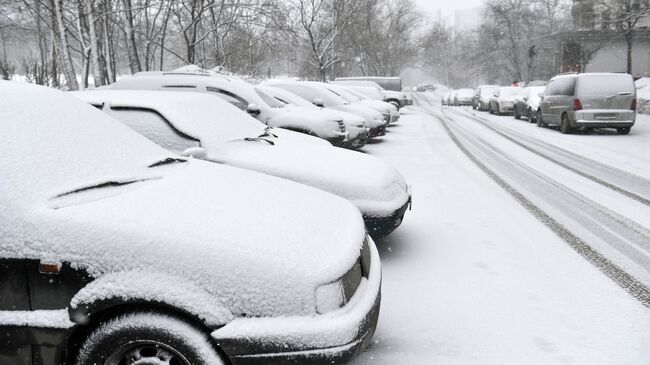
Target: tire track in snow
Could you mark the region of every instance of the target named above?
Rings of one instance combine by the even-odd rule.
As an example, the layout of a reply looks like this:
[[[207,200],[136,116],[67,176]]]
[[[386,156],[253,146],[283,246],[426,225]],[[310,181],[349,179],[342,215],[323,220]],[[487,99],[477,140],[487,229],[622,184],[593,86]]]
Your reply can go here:
[[[504,127],[498,127],[495,122],[469,113],[462,113],[462,116],[478,122],[485,127],[527,150],[540,156],[577,174],[646,205],[650,207],[650,180],[599,162],[589,159],[566,150]],[[461,112],[454,110],[454,114],[461,114]]]
[[[429,110],[425,105],[424,111],[439,120],[447,133],[459,149],[486,174],[511,195],[541,222],[584,258],[645,306],[650,308],[650,289],[632,275],[628,273],[592,247],[543,210],[510,184],[486,164],[478,154],[482,154],[483,159],[490,155],[494,156],[493,162],[499,159],[504,160],[504,156],[499,154],[496,149],[488,147],[485,141],[478,139],[474,141],[457,128],[455,132],[450,125],[448,117]],[[593,229],[603,222],[593,218],[589,215],[607,208],[596,206],[587,212],[583,212],[583,217],[593,220],[596,225],[591,225]],[[609,224],[618,225],[622,223],[614,212],[605,212],[604,217],[609,217]],[[630,235],[642,239],[647,239],[646,233],[631,229]],[[621,232],[625,232],[625,223],[622,228],[617,226],[615,231],[608,236],[613,238]],[[539,178],[539,174],[532,174],[531,169],[525,169],[522,173]],[[568,194],[573,199],[579,201],[577,193],[573,192]],[[556,183],[549,185],[555,190],[561,190],[560,186]],[[592,202],[588,200],[582,200],[583,206],[588,206]],[[514,160],[506,158],[506,164],[512,164]],[[419,96],[415,99],[420,103],[424,103]],[[545,178],[542,182],[549,184],[549,179]],[[430,101],[425,99],[426,104],[433,105]],[[606,233],[607,229],[602,229],[600,234]],[[517,171],[520,166],[512,170]],[[634,249],[633,245],[628,249]]]

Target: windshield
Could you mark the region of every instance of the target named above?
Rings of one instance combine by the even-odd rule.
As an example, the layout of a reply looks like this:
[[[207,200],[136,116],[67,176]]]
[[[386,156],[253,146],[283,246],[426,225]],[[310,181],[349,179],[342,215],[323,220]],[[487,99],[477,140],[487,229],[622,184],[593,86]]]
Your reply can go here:
[[[277,100],[273,97],[265,92],[261,90],[257,87],[254,88],[254,89],[258,96],[269,106],[273,108],[280,108],[284,107],[284,104]]]

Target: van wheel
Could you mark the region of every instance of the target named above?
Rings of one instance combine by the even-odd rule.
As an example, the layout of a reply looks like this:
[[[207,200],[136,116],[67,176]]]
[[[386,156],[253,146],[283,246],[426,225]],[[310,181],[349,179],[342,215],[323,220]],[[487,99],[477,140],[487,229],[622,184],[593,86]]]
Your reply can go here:
[[[82,346],[75,365],[127,365],[150,364],[173,365],[223,365],[224,363],[210,343],[207,335],[193,326],[183,321],[170,316],[153,313],[132,313],[111,320],[99,326],[87,339]]]
[[[626,135],[630,133],[631,127],[624,127],[622,128],[617,128],[617,134],[622,135]]]
[[[563,114],[560,126],[560,132],[563,134],[568,134],[571,132],[571,128],[569,124],[568,116],[567,114]]]

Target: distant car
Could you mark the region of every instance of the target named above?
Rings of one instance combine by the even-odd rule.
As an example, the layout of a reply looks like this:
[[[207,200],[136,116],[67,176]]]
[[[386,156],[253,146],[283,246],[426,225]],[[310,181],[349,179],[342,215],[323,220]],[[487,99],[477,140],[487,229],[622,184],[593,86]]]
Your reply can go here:
[[[471,106],[473,103],[474,90],[472,89],[459,89],[456,93],[454,99],[454,103],[452,103],[456,106]]]
[[[306,81],[288,81],[274,80],[266,84],[268,85],[278,87],[289,91],[318,106],[321,106],[341,111],[355,114],[363,118],[369,130],[369,136],[372,138],[385,135],[387,123],[381,113],[369,107],[352,103],[344,99],[327,88],[325,83]]]
[[[490,113],[499,115],[512,113],[514,110],[514,106],[516,102],[520,101],[522,97],[521,94],[523,89],[520,87],[499,87],[494,93],[491,99],[490,98],[489,111]]]
[[[296,144],[260,127],[257,121],[242,114],[234,107],[225,102],[216,102],[212,96],[177,92],[147,91],[100,90],[75,92],[74,95],[98,107],[146,137],[172,152],[192,156],[199,146],[206,152],[198,154],[198,158],[272,175],[308,185],[333,193],[349,200],[357,206],[366,220],[368,232],[378,238],[387,235],[400,225],[410,202],[410,191],[402,175],[392,167],[375,157],[330,146],[305,148],[303,144]]]
[[[394,104],[399,109],[413,104],[413,99],[399,89],[387,89],[371,79],[345,78],[338,78],[330,83],[347,86],[353,86],[372,87],[378,90],[382,93],[384,101]]]
[[[260,88],[266,93],[272,96],[282,103],[296,105],[301,107],[321,110],[325,113],[332,113],[343,120],[348,133],[348,138],[343,147],[354,149],[359,149],[366,145],[369,138],[369,131],[363,118],[355,114],[350,113],[324,107],[318,107],[297,95],[289,91],[276,87],[261,84]]]
[[[473,108],[481,111],[485,111],[489,110],[489,103],[494,93],[499,87],[498,85],[479,85],[475,90],[473,101]]]
[[[327,88],[350,103],[369,107],[379,112],[387,123],[389,125],[396,122],[399,117],[399,110],[395,105],[383,101],[371,100],[361,95],[357,95],[354,90],[349,90],[344,86],[329,84],[325,84]]]
[[[545,89],[540,105],[540,112],[537,120],[538,126],[557,125],[562,133],[567,134],[577,128],[615,128],[619,134],[628,134],[635,123],[637,102],[634,81],[631,75],[619,73],[585,73],[577,74],[560,75],[553,78]]]
[[[365,230],[359,210],[346,200],[326,192],[286,180],[241,169],[178,156],[153,143],[99,110],[62,92],[25,83],[0,81],[1,128],[5,150],[0,157],[0,343],[0,362],[4,365],[109,365],[142,364],[197,365],[293,363],[345,363],[362,351],[373,335],[379,313],[381,272],[378,252]]]
[[[194,92],[206,93],[221,98],[258,119],[271,127],[282,128],[321,138],[336,146],[344,146],[348,137],[346,127],[342,119],[314,110],[281,103],[271,96],[265,93],[257,87],[235,78],[210,74],[208,75],[180,73],[176,72],[166,73],[158,73],[150,72],[146,74],[127,77],[122,78],[108,87],[111,89],[134,90],[156,90]]]
[[[522,92],[523,98],[519,100],[515,103],[513,114],[515,119],[526,118],[529,122],[534,123],[536,122],[536,117],[539,109],[539,105],[541,100],[541,96],[545,90],[545,86],[532,86],[530,87],[526,87]]]

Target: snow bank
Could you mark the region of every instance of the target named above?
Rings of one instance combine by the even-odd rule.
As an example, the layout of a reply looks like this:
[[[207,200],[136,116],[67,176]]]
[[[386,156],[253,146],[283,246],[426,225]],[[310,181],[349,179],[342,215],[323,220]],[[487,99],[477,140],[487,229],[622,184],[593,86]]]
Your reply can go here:
[[[650,78],[642,78],[634,82],[637,90],[637,110],[639,113],[650,114]]]

